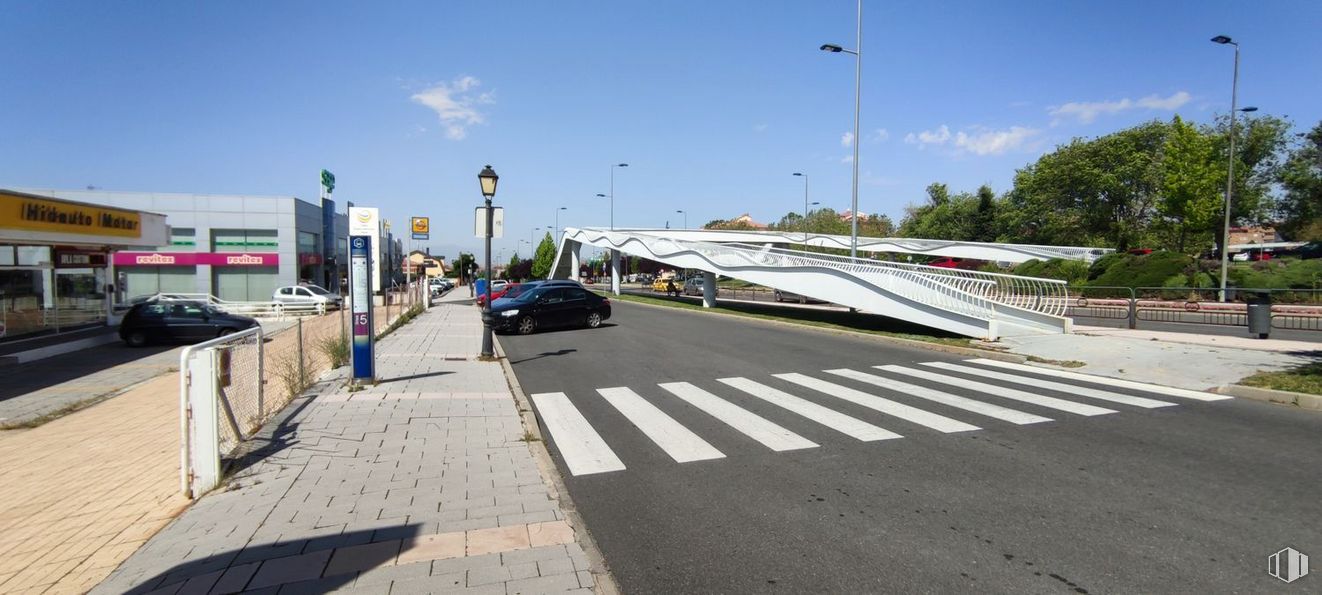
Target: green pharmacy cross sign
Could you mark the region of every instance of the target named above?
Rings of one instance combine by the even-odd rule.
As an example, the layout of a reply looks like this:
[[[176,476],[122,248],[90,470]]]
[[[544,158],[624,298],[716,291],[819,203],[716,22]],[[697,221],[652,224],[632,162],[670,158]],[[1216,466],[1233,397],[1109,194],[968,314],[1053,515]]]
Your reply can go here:
[[[321,172],[321,183],[326,189],[327,193],[333,192],[335,184],[335,176],[327,170],[323,169]]]

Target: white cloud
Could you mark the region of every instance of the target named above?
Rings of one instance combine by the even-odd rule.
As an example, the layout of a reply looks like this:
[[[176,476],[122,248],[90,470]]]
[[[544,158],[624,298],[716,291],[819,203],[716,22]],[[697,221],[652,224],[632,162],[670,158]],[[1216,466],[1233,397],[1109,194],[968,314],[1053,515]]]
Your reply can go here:
[[[910,144],[918,144],[920,148],[924,148],[929,145],[942,145],[951,139],[951,133],[948,127],[944,124],[932,131],[922,131],[916,134],[911,132],[905,136],[904,142]]]
[[[764,132],[769,128],[768,124],[757,124],[752,127],[755,132]]]
[[[887,129],[882,128],[874,131],[874,133],[868,138],[873,142],[884,142],[889,138],[889,134]]]
[[[468,126],[485,123],[485,116],[477,109],[478,105],[494,103],[494,97],[491,92],[474,93],[481,83],[476,77],[462,76],[449,83],[438,83],[411,96],[411,100],[435,111],[445,129],[446,137],[456,141],[466,138]]]
[[[979,155],[999,155],[1021,147],[1040,132],[1035,129],[1013,126],[1005,130],[994,130],[975,128],[972,134],[962,131],[956,134],[954,145],[958,150],[970,152]]]
[[[854,136],[852,132],[844,132],[841,137],[841,147],[848,147],[852,146]]]
[[[1164,98],[1154,94],[1135,100],[1125,98],[1114,101],[1086,102],[1072,102],[1048,108],[1048,113],[1054,118],[1053,124],[1072,118],[1082,123],[1091,123],[1102,115],[1109,115],[1129,110],[1138,109],[1173,111],[1188,103],[1193,97],[1187,92],[1181,91]]]
[[[847,155],[841,158],[841,163],[848,164],[853,162],[853,156],[851,155]]]

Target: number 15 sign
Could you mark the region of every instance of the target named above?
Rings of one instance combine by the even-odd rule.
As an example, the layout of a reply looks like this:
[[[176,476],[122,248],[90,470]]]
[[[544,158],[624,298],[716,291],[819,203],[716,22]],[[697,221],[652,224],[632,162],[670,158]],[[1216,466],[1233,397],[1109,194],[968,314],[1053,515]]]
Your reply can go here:
[[[373,326],[373,302],[371,293],[370,258],[372,249],[370,236],[349,236],[350,250],[349,276],[351,296],[352,334],[351,347],[353,379],[357,381],[364,380],[370,381],[374,379]]]

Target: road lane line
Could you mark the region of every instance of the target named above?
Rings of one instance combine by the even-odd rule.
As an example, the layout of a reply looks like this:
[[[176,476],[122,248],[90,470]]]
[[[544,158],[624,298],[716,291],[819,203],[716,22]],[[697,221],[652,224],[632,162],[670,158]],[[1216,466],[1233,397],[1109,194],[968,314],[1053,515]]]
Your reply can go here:
[[[597,392],[678,463],[721,458],[725,455],[652,404],[627,387],[597,388]]]
[[[911,396],[928,400],[1019,425],[1039,423],[1053,421],[1049,418],[943,392],[885,377],[848,369],[832,369],[825,372],[892,390]]]
[[[979,430],[979,427],[963,422],[850,388],[797,373],[773,374],[777,378],[825,393],[832,396],[945,433]]]
[[[1031,386],[1112,402],[1146,408],[1154,408],[1174,406],[1174,403],[1161,401],[1062,383],[992,371],[974,367],[942,362],[925,362],[923,365]]]
[[[903,374],[932,381],[992,395],[1085,416],[1091,416],[1115,413],[1115,410],[1070,401],[1053,397],[1045,396],[1014,389],[916,369],[895,365],[875,366],[886,371]]]
[[[1204,401],[1214,401],[1231,399],[1234,397],[1191,390],[1113,378],[1059,370],[987,359],[980,358],[968,360],[968,362],[1039,374],[1137,390]]]
[[[624,470],[625,466],[567,397],[564,393],[540,393],[529,396],[537,407],[537,413],[546,426],[572,475],[576,476]]]
[[[862,441],[874,441],[901,438],[902,436],[869,423],[865,422],[771,387],[741,377],[722,378],[717,381],[770,403],[791,411],[830,428]]]
[[[819,447],[817,444],[798,435],[783,427],[687,382],[664,383],[657,385],[683,400],[775,451],[794,450]]]

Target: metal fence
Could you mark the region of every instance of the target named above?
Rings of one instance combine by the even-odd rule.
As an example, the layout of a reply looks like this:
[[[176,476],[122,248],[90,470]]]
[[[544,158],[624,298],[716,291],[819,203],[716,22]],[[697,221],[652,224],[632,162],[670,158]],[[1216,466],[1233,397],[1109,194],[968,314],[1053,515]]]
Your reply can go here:
[[[1322,330],[1322,290],[1302,289],[1268,289],[1236,288],[1228,289],[1225,302],[1218,301],[1220,290],[1216,288],[1162,287],[1070,287],[1071,296],[1065,314],[1074,319],[1124,320],[1127,328],[1136,329],[1144,322],[1197,324],[1248,328],[1248,300],[1264,294],[1271,296],[1271,328],[1286,330]]]
[[[186,496],[195,497],[217,486],[222,474],[222,461],[234,455],[244,441],[250,438],[265,424],[329,370],[347,363],[349,354],[349,316],[342,310],[338,312],[297,318],[287,325],[269,334],[259,327],[184,348],[180,359],[181,457],[181,488]],[[375,306],[374,334],[380,335],[412,308],[422,304],[425,294],[415,286],[384,294],[381,306]]]

